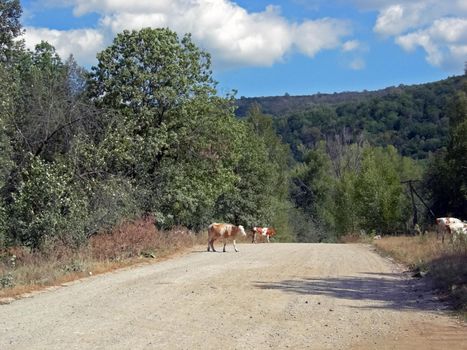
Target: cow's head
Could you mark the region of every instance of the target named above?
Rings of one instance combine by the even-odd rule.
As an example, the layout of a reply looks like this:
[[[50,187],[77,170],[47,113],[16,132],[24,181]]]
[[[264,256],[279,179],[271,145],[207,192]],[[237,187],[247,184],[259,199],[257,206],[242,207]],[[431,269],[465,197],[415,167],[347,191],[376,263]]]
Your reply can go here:
[[[243,226],[241,225],[238,226],[238,227],[242,236],[246,236],[247,235]]]

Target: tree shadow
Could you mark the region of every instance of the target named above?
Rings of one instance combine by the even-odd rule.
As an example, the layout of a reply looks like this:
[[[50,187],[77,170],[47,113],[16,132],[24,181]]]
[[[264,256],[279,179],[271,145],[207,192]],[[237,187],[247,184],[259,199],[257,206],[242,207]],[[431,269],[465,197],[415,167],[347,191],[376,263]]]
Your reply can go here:
[[[367,301],[372,303],[367,305],[363,302],[361,306],[353,306],[357,308],[407,310],[423,310],[427,311],[445,308],[432,293],[429,281],[422,279],[407,278],[399,273],[372,273],[360,273],[359,276],[349,276],[321,278],[312,278],[296,280],[286,280],[278,282],[254,282],[254,286],[260,289],[271,290],[278,290],[288,293],[292,293],[306,295],[327,296],[340,299]],[[374,304],[375,301],[380,303]]]

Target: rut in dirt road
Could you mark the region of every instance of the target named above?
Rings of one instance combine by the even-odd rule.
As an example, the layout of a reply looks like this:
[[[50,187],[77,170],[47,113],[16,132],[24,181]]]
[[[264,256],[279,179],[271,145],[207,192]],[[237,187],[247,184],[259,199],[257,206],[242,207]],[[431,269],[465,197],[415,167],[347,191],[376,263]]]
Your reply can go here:
[[[181,257],[158,263],[85,279],[72,285],[0,306],[0,349],[220,349],[289,349],[467,349],[467,328],[446,314],[444,308],[420,281],[407,278],[396,265],[373,252],[366,245],[312,244],[240,244],[238,254],[231,249],[224,253],[208,253],[203,246]]]

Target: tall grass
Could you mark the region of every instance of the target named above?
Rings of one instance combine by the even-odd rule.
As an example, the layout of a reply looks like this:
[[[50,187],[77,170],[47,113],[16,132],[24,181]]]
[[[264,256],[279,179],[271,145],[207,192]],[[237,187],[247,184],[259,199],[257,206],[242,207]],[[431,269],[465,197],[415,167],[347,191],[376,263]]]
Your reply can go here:
[[[437,239],[434,233],[418,236],[408,236],[384,237],[380,240],[375,240],[374,244],[379,251],[389,255],[398,261],[403,263],[412,269],[427,272],[440,294],[450,300],[456,309],[460,310],[466,318],[467,314],[467,239],[459,239],[454,242],[447,240],[443,243]]]
[[[124,223],[114,228],[111,232],[101,233],[91,237],[87,245],[82,247],[73,249],[58,241],[50,243],[40,251],[33,251],[24,247],[14,247],[0,252],[0,298],[13,297],[28,292],[59,284],[94,274],[106,272],[118,268],[141,262],[145,262],[166,257],[172,254],[201,243],[206,243],[206,235],[196,234],[182,227],[178,227],[168,231],[160,231],[156,229],[152,217]]]

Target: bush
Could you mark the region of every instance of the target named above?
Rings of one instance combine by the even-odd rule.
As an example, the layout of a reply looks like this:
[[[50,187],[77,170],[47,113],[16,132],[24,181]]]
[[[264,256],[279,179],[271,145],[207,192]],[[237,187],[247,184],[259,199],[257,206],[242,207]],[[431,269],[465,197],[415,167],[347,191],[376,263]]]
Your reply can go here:
[[[11,222],[10,232],[15,241],[30,247],[39,248],[45,239],[65,239],[69,237],[78,238],[82,235],[80,222],[84,218],[87,204],[85,198],[77,190],[74,180],[73,175],[64,164],[56,163],[47,163],[36,157],[31,159],[29,166],[22,173],[22,180],[17,192],[13,194],[14,201],[9,210],[9,215]]]

